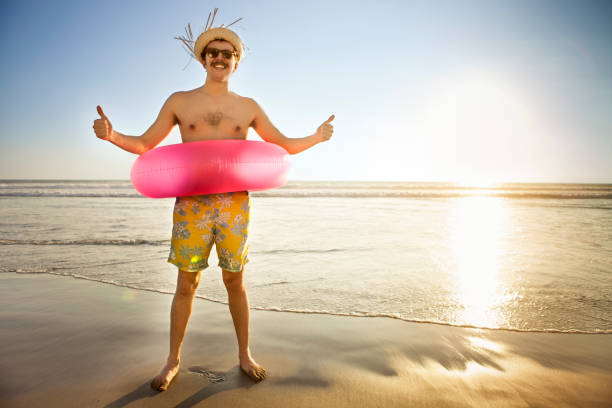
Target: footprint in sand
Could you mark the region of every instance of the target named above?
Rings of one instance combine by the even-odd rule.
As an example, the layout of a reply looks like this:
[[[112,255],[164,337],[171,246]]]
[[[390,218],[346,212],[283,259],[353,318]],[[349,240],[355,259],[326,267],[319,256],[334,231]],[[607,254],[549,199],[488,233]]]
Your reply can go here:
[[[209,382],[214,383],[219,383],[225,381],[225,377],[221,375],[205,368],[205,367],[198,366],[194,366],[189,368],[189,371],[193,373],[201,375],[206,378],[207,378]]]

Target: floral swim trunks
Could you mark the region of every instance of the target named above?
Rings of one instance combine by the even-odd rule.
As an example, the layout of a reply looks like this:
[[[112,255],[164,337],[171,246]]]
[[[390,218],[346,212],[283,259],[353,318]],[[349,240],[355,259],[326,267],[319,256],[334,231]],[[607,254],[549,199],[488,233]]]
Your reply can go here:
[[[216,244],[216,250],[221,268],[233,272],[241,272],[244,266],[248,261],[248,230],[250,203],[248,191],[181,197],[177,197],[174,206],[171,246],[168,262],[174,264],[181,270],[192,272],[197,272],[208,267],[208,260],[213,244]]]

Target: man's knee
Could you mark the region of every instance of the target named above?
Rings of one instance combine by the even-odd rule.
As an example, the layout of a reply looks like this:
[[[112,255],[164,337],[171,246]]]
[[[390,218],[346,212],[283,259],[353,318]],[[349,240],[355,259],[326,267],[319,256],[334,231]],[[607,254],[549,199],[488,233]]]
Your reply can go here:
[[[243,283],[243,272],[234,272],[223,270],[223,281],[227,290],[230,291],[242,290],[244,288]]]
[[[200,272],[189,272],[180,270],[179,275],[176,293],[180,295],[189,296],[193,296],[199,284],[200,278]]]

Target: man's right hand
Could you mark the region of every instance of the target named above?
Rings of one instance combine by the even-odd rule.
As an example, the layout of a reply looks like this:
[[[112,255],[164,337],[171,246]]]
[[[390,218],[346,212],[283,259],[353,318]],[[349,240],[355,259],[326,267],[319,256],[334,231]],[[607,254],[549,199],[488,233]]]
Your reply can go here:
[[[109,140],[111,136],[113,131],[111,122],[108,119],[102,110],[102,109],[98,104],[97,111],[100,116],[100,119],[96,119],[93,126],[95,133],[97,137],[103,140]]]

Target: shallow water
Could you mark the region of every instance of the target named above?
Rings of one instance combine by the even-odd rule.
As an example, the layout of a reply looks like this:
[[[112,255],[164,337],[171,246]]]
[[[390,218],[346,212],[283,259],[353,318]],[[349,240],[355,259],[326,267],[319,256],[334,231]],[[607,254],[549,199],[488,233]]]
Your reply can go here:
[[[250,304],[254,308],[356,315],[382,315],[408,320],[519,330],[548,331],[612,332],[612,185],[558,184],[509,184],[480,189],[441,183],[293,182],[282,188],[251,194],[250,261],[245,268]],[[173,293],[176,283],[176,267],[167,263],[174,199],[142,199],[127,181],[0,181],[0,272],[61,274],[162,292]],[[227,299],[214,250],[209,261],[212,266],[204,271],[197,296],[223,302]]]

